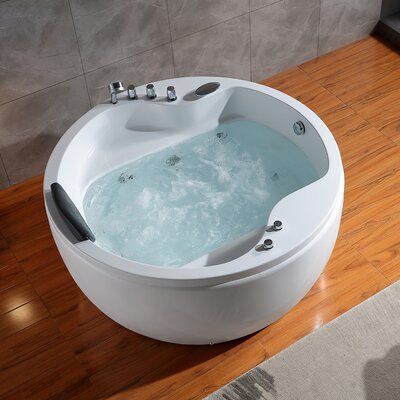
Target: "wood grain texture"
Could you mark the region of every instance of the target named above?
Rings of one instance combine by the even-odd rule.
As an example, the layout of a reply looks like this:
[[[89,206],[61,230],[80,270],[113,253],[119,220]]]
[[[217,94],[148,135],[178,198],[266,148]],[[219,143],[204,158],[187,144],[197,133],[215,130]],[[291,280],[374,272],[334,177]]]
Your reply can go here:
[[[267,79],[263,83],[283,91],[308,105],[328,124],[340,147],[346,173],[345,205],[340,233],[333,255],[322,275],[304,299],[291,311],[277,322],[255,334],[237,341],[211,346],[181,346],[159,342],[128,331],[105,316],[84,296],[67,271],[53,242],[45,214],[42,192],[42,176],[0,191],[0,398],[5,399],[177,399],[200,399],[366,299],[400,278],[400,105],[400,56],[395,50],[378,39],[370,37]]]
[[[323,57],[304,64],[300,68],[306,72],[328,90],[347,104],[361,116],[387,136],[397,142],[400,142],[400,105],[399,98],[400,94],[399,81],[400,58],[398,50],[377,38],[367,38],[354,45],[347,46]],[[351,50],[358,49],[355,52]]]
[[[397,282],[323,327],[287,348],[221,389],[204,400],[318,400],[339,400],[398,400],[400,396],[400,372],[398,368],[400,355],[398,336],[400,329],[400,283]]]

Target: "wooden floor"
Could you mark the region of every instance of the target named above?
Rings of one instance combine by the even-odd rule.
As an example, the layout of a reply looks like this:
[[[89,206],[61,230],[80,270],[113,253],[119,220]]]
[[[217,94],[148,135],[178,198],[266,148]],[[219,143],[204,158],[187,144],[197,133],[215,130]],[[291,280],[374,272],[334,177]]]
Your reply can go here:
[[[264,83],[283,91],[305,103],[327,122],[339,145],[345,165],[346,181],[345,205],[340,234],[332,257],[324,272],[303,301],[279,321],[254,335],[231,343],[201,347],[172,345],[149,339],[122,328],[102,314],[81,292],[70,277],[55,247],[46,220],[39,177],[0,192],[0,399],[94,399],[101,398],[124,399],[199,399],[348,310],[400,278],[400,55],[377,38],[368,38],[268,79]]]

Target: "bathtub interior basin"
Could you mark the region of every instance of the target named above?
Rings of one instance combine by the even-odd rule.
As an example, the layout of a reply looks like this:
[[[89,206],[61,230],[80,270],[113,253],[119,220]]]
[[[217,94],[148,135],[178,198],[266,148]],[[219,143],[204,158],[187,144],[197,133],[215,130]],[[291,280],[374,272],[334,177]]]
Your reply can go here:
[[[86,220],[96,239],[96,244],[106,250],[125,258],[142,263],[161,266],[182,267],[207,254],[207,266],[217,261],[210,254],[250,234],[266,226],[269,213],[278,201],[289,194],[317,180],[322,172],[315,169],[304,152],[289,139],[265,126],[255,122],[237,118],[225,122],[208,132],[200,133],[156,152],[149,154],[111,171],[93,181],[84,195],[83,208]],[[219,262],[227,261],[223,257]]]
[[[139,87],[137,100],[121,100],[115,106],[108,103],[97,106],[75,123],[59,142],[50,159],[46,170],[45,191],[48,196],[51,183],[59,182],[95,234],[97,241],[80,243],[65,227],[65,223],[55,209],[53,214],[55,225],[84,253],[126,270],[139,270],[148,274],[171,274],[161,269],[199,270],[203,267],[220,267],[220,273],[255,268],[289,256],[318,233],[338,199],[337,187],[342,179],[343,171],[329,167],[330,163],[341,163],[336,144],[327,128],[308,108],[280,92],[253,83],[218,77],[220,88],[205,96],[196,96],[194,90],[212,78],[180,78],[173,81],[179,97],[177,101],[169,102],[161,96],[149,101]],[[274,252],[256,251],[266,238],[274,239]],[[265,231],[276,220],[282,221],[285,227],[279,234]],[[295,134],[293,127],[298,120],[304,125],[305,134]],[[156,89],[161,94],[170,82],[157,82]],[[182,272],[182,277],[193,272]],[[51,200],[45,206],[52,208]],[[198,271],[199,277],[207,273]]]

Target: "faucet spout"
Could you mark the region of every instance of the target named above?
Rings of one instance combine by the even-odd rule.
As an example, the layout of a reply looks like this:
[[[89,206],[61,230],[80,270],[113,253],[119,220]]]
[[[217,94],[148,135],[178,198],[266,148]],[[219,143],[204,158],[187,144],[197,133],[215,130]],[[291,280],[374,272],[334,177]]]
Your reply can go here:
[[[117,95],[125,90],[123,86],[122,82],[118,81],[116,82],[111,83],[108,85],[110,96],[111,94],[111,102],[112,104],[116,104],[118,101],[118,97]]]

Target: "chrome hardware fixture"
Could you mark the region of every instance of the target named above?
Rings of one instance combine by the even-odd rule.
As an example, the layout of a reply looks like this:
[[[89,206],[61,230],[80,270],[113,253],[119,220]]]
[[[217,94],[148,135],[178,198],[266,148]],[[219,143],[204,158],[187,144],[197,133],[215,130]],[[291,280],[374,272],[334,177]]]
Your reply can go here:
[[[266,232],[274,232],[279,231],[283,229],[283,225],[282,221],[278,220],[275,220],[272,225],[267,225],[265,229]]]
[[[269,250],[273,248],[273,241],[270,239],[266,239],[265,241],[264,239],[263,248],[265,250]]]
[[[146,88],[146,92],[147,98],[151,99],[155,99],[157,96],[155,89],[153,84],[147,84]]]
[[[128,97],[130,100],[137,99],[137,95],[135,86],[131,84],[127,87],[127,91]]]
[[[110,95],[111,95],[111,102],[112,104],[116,104],[118,101],[118,94],[124,91],[125,90],[123,86],[122,82],[118,81],[119,82],[114,82],[109,84],[108,86]]]
[[[255,248],[256,251],[266,251],[271,249],[275,246],[273,246],[273,241],[270,239],[265,239],[263,243]]]
[[[165,162],[168,166],[173,166],[180,162],[182,160],[181,157],[180,157],[176,155],[173,155],[169,157]]]
[[[217,138],[219,139],[223,139],[227,138],[228,134],[225,132],[220,132],[216,133]]]
[[[305,126],[303,122],[302,121],[298,121],[293,124],[293,129],[296,135],[304,135],[305,133]]]
[[[175,101],[177,98],[176,92],[174,86],[168,86],[167,89],[167,100],[170,101]]]

